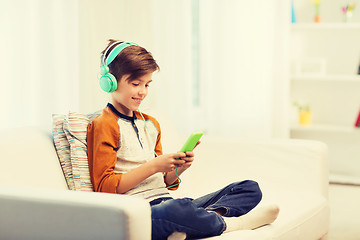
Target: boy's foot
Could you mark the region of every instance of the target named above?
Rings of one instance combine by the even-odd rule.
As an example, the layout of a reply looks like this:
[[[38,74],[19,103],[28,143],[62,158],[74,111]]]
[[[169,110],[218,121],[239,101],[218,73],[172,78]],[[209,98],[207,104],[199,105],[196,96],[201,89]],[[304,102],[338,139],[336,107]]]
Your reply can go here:
[[[270,205],[260,206],[255,208],[246,214],[243,215],[239,217],[223,217],[225,222],[227,226],[226,230],[223,232],[227,232],[239,230],[249,230],[253,229],[269,224],[273,223],[276,219],[279,213],[279,208],[277,205],[273,204],[274,205]]]
[[[167,240],[185,240],[186,238],[186,233],[182,232],[174,232],[169,236],[168,236]]]

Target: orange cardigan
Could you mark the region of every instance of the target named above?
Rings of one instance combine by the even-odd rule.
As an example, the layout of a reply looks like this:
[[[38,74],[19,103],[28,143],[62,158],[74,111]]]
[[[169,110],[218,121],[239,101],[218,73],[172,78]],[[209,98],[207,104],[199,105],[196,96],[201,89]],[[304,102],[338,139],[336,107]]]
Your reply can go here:
[[[107,106],[100,115],[93,119],[93,121],[88,125],[87,138],[87,142],[88,158],[90,177],[95,191],[99,192],[116,193],[116,190],[121,180],[122,173],[115,173],[114,171],[117,160],[117,151],[124,146],[120,146],[120,133],[118,121],[120,113],[110,104]],[[158,155],[162,155],[161,134],[160,126],[156,119],[143,113],[144,119],[152,121],[158,131],[154,151]],[[138,112],[134,112],[135,114],[134,118],[142,121],[142,118]],[[178,188],[177,186],[170,189],[174,190]]]

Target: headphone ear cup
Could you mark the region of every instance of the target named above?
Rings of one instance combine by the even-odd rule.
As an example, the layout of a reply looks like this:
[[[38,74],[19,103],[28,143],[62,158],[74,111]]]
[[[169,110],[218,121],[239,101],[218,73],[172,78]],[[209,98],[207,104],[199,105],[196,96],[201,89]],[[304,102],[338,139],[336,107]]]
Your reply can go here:
[[[117,88],[117,81],[115,77],[110,73],[108,73],[102,76],[101,76],[99,81],[101,89],[106,92],[109,93],[110,93],[114,92]]]

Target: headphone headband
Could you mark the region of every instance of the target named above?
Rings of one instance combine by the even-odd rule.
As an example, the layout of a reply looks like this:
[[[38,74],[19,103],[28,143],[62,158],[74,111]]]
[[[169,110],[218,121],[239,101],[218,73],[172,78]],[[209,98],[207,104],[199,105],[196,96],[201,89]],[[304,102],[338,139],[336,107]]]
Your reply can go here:
[[[117,81],[114,75],[112,75],[109,71],[108,65],[111,63],[122,50],[129,46],[134,45],[138,46],[138,44],[132,42],[128,42],[118,41],[113,43],[105,50],[105,51],[102,57],[102,64],[100,70],[101,75],[100,80],[99,78],[101,88],[106,92],[110,93],[115,91],[117,88]],[[119,44],[113,48],[109,54],[107,58],[106,57],[107,53],[111,47],[112,47],[117,44]]]
[[[138,46],[138,44],[132,42],[128,42],[118,41],[113,43],[105,50],[102,60],[103,67],[104,66],[108,66],[122,50],[129,46],[134,45]],[[119,45],[113,48],[106,59],[106,61],[105,62],[105,57],[107,53],[112,46],[117,45],[115,44],[119,44]]]

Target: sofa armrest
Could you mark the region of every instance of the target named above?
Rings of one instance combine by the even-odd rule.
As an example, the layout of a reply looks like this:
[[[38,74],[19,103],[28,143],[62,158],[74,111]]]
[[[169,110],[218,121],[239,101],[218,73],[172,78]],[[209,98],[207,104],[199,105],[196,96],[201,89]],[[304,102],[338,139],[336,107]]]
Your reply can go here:
[[[118,239],[123,239],[142,240],[151,238],[151,214],[149,204],[143,200],[129,196],[101,193],[58,190],[23,188],[17,188],[5,186],[0,186],[0,239],[51,239],[55,240],[60,239]]]

